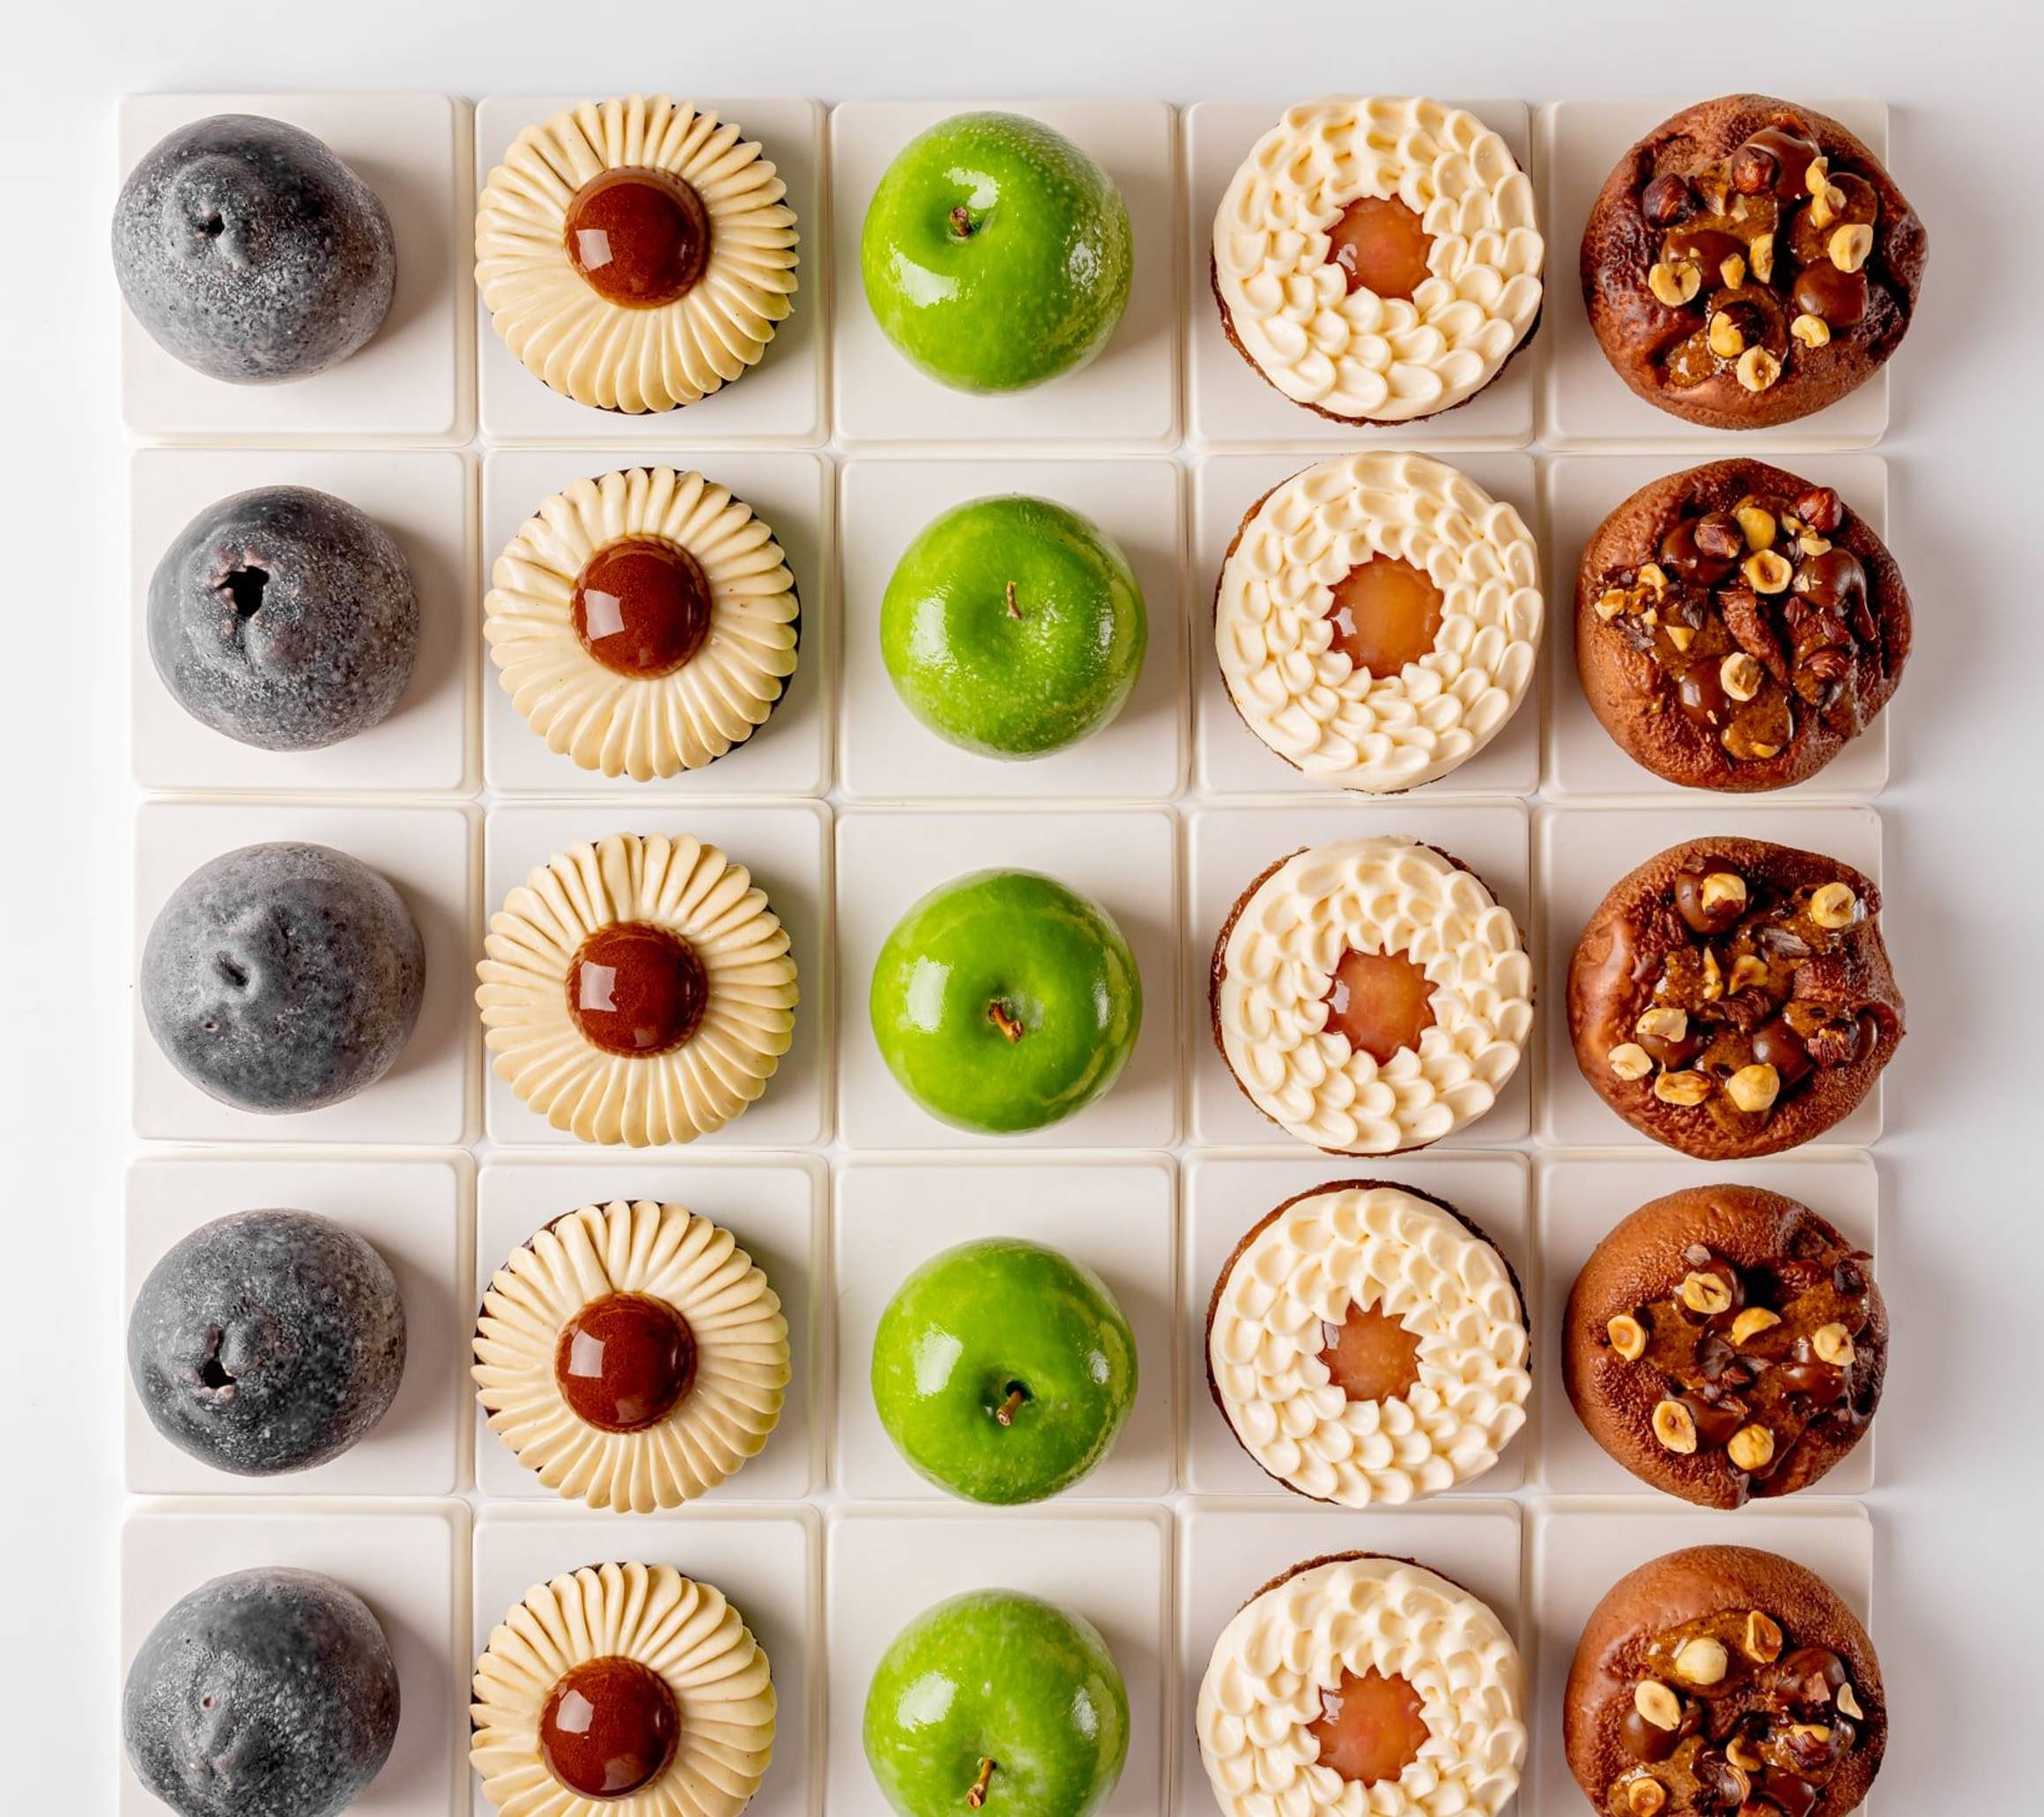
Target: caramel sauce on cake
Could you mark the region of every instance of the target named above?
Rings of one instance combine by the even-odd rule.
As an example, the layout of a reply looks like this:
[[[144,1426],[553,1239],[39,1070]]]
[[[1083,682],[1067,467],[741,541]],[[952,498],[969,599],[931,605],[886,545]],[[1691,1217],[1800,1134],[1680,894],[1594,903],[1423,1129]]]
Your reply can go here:
[[[1328,262],[1342,269],[1349,293],[1366,289],[1381,297],[1409,300],[1431,273],[1428,260],[1433,242],[1415,211],[1399,197],[1366,197],[1349,204],[1330,229]]]
[[[1381,1065],[1402,1049],[1416,1047],[1422,1033],[1436,1022],[1431,1002],[1432,984],[1420,967],[1404,953],[1366,954],[1352,948],[1344,953],[1337,965],[1324,999],[1329,1011],[1324,1028],[1343,1037],[1355,1051],[1368,1053]]]
[[[567,990],[571,1018],[586,1040],[603,1052],[636,1057],[666,1053],[685,1043],[700,1027],[707,1000],[707,980],[701,960],[682,937],[653,923],[619,922],[599,926],[584,939],[567,968]]]
[[[1344,1670],[1336,1688],[1321,1692],[1322,1715],[1307,1726],[1318,1750],[1318,1761],[1346,1781],[1367,1786],[1396,1777],[1418,1754],[1430,1732],[1422,1717],[1422,1699],[1403,1676],[1383,1674],[1373,1667],[1359,1678]]]
[[[1328,1369],[1332,1382],[1352,1401],[1379,1401],[1402,1398],[1418,1383],[1419,1336],[1379,1308],[1352,1307],[1340,1324],[1322,1323],[1323,1343],[1317,1358]]]
[[[555,1376],[564,1399],[578,1418],[609,1433],[640,1431],[661,1422],[687,1392],[693,1378],[696,1359],[694,1339],[685,1321],[664,1302],[644,1294],[612,1293],[589,1302],[561,1331],[556,1347]]]
[[[606,300],[627,308],[654,308],[685,295],[701,278],[710,256],[709,215],[692,186],[663,171],[640,166],[606,169],[583,184],[568,204],[563,229],[564,243],[571,263],[587,284]]]
[[[662,1676],[637,1660],[622,1655],[607,1655],[576,1663],[557,1681],[542,1710],[538,1736],[541,1756],[549,1773],[565,1789],[593,1800],[624,1798],[655,1782],[672,1761],[679,1739],[679,1715],[675,1697]]]
[[[644,679],[658,679],[678,671],[697,653],[707,634],[712,612],[711,590],[700,567],[687,552],[660,538],[644,536],[623,538],[598,550],[575,577],[571,608],[575,635],[591,658],[615,673]]]
[[[1333,627],[1332,647],[1342,650],[1355,666],[1376,676],[1394,675],[1432,651],[1442,622],[1444,594],[1424,571],[1402,558],[1379,553],[1352,568],[1335,585],[1327,616]]]

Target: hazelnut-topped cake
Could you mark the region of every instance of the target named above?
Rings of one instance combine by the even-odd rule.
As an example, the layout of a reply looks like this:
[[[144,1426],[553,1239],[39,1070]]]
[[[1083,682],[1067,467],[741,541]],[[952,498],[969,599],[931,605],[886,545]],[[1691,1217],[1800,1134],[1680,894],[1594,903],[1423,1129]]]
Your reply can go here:
[[[477,283],[498,334],[527,367],[551,388],[584,404],[631,413],[664,411],[699,401],[756,365],[792,304],[798,234],[784,183],[759,144],[745,140],[739,126],[685,101],[637,96],[581,103],[522,130],[491,174],[477,207]]]
[[[1452,466],[1418,455],[1381,451],[1322,462],[1271,489],[1248,510],[1230,547],[1215,590],[1214,637],[1224,683],[1244,723],[1265,745],[1307,775],[1350,790],[1390,793],[1444,776],[1485,746],[1517,710],[1531,685],[1544,615],[1538,549],[1522,517]]]
[[[1224,191],[1213,224],[1210,276],[1226,336],[1260,375],[1287,397],[1325,418],[1357,423],[1404,423],[1458,406],[1490,383],[1529,337],[1541,310],[1544,250],[1530,183],[1501,137],[1472,114],[1424,97],[1334,97],[1293,106],[1253,148]]]

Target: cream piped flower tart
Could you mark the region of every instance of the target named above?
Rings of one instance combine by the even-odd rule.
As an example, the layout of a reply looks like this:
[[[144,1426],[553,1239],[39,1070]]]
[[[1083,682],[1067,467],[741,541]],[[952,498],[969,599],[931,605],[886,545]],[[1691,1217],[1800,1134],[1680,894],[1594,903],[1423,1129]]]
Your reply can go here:
[[[1195,1734],[1223,1817],[1439,1817],[1449,1813],[1494,1817],[1516,1792],[1526,1753],[1522,1663],[1511,1636],[1488,1606],[1448,1580],[1410,1561],[1350,1553],[1307,1561],[1265,1588],[1234,1616],[1217,1640],[1197,1698]]]
[[[794,580],[771,530],[747,505],[699,473],[659,467],[627,470],[578,481],[544,501],[495,560],[484,629],[504,688],[534,731],[582,768],[643,781],[702,768],[747,739],[774,709],[796,664],[800,612]]]
[[[1438,1493],[1483,1474],[1523,1424],[1530,1384],[1527,1320],[1513,1272],[1495,1247],[1444,1202],[1381,1182],[1336,1182],[1285,1202],[1255,1224],[1223,1267],[1212,1293],[1206,1329],[1207,1372],[1211,1392],[1241,1446],[1263,1471],[1302,1494],[1348,1507],[1396,1504]]]
[[[1406,790],[1445,775],[1485,746],[1517,710],[1531,686],[1544,618],[1537,545],[1520,515],[1448,464],[1415,454],[1377,450],[1322,462],[1267,493],[1247,514],[1224,564],[1216,591],[1214,633],[1218,664],[1231,699],[1248,728],[1271,750],[1306,774],[1344,788],[1377,793]]]
[[[722,1127],[759,1096],[790,1043],[798,991],[788,932],[744,868],[694,838],[617,834],[557,855],[530,874],[492,917],[476,993],[495,1072],[539,1116],[585,1141],[635,1146],[685,1142]]]
[[[1471,114],[1423,97],[1334,97],[1296,105],[1256,144],[1224,191],[1213,224],[1211,278],[1227,336],[1255,369],[1280,392],[1318,414],[1351,422],[1394,423],[1422,419],[1465,403],[1492,381],[1531,331],[1542,306],[1544,248],[1530,183],[1500,137]]]
[[[759,144],[745,140],[738,126],[685,101],[634,96],[576,105],[522,131],[490,175],[479,202],[476,226],[477,282],[498,333],[527,368],[553,389],[587,405],[632,413],[663,411],[696,402],[755,366],[792,305],[798,234],[783,182]]]
[[[1258,1109],[1301,1140],[1329,1152],[1379,1155],[1433,1144],[1486,1113],[1521,1061],[1532,1018],[1533,975],[1516,923],[1477,876],[1448,855],[1405,836],[1386,835],[1338,842],[1300,851],[1270,867],[1240,898],[1216,940],[1209,999],[1215,1041],[1237,1083]]]
[[[470,1760],[491,1804],[505,1817],[737,1817],[757,1791],[773,1756],[777,1705],[768,1658],[737,1611],[718,1590],[663,1565],[624,1562],[587,1567],[532,1588],[493,1630],[474,1672]]]
[[[578,1208],[546,1227],[511,1254],[488,1286],[474,1341],[473,1377],[491,1428],[550,1490],[595,1507],[639,1512],[677,1507],[713,1489],[762,1449],[780,1416],[790,1374],[789,1331],[777,1294],[730,1232],[678,1205],[620,1201]]]

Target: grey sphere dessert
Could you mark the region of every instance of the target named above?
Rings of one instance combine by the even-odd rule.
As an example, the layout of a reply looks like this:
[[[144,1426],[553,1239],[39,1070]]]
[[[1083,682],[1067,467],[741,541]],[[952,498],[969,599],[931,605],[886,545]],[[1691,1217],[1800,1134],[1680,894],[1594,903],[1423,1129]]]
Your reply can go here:
[[[151,580],[147,612],[148,644],[158,674],[178,703],[200,723],[242,744],[274,751],[318,750],[367,731],[392,712],[411,676],[416,655],[419,612],[409,565],[388,531],[348,502],[316,489],[289,486],[254,489],[218,501],[195,516],[165,552]]]
[[[344,1101],[380,1079],[396,1059],[417,1022],[424,981],[424,949],[418,930],[396,890],[375,871],[344,853],[320,845],[285,842],[244,847],[213,859],[189,876],[159,910],[144,946],[139,989],[147,1023],[159,1048],[184,1077],[218,1100],[262,1114],[305,1111]]]
[[[319,138],[285,122],[255,115],[222,114],[174,130],[141,159],[121,189],[113,220],[112,246],[116,276],[131,313],[157,343],[187,367],[231,383],[269,383],[301,378],[328,368],[356,352],[375,334],[389,310],[396,282],[396,250],[390,222],[381,199]]]
[[[264,1208],[222,1217],[186,1235],[157,1263],[138,1293],[127,1328],[130,1371],[138,1398],[156,1429],[181,1450],[217,1469],[241,1476],[264,1476],[313,1467],[343,1453],[367,1434],[386,1413],[400,1386],[407,1352],[403,1302],[391,1269],[370,1242],[330,1219],[300,1210]]]
[[[269,1567],[240,1571],[211,1580],[181,1598],[158,1621],[130,1665],[123,1693],[122,1727],[130,1763],[147,1791],[182,1817],[331,1817],[360,1798],[389,1758],[400,1717],[400,1687],[387,1638],[361,1598],[321,1573]]]

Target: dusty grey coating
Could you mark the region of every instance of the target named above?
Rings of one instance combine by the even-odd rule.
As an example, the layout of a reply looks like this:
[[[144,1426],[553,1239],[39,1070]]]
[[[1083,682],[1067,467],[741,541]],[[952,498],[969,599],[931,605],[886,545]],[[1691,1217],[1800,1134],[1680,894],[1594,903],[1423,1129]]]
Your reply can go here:
[[[295,127],[261,116],[222,114],[174,130],[142,158],[122,188],[112,223],[112,248],[116,276],[130,311],[156,342],[180,361],[213,378],[238,383],[269,383],[306,377],[348,358],[374,335],[391,307],[397,265],[391,225],[381,200],[322,140]]]
[[[394,1064],[417,1021],[424,980],[424,949],[417,928],[396,889],[376,871],[344,853],[320,845],[285,842],[243,847],[210,861],[187,878],[159,910],[144,948],[140,987],[145,1018],[158,1045],[182,1075],[211,1095],[243,1109],[270,1114],[307,1110],[341,1101],[373,1083]]]
[[[396,544],[379,524],[345,501],[311,487],[272,486],[218,500],[193,518],[166,551],[153,573],[146,608],[149,647],[159,677],[181,706],[202,724],[244,744],[278,752],[321,749],[365,731],[391,713],[411,677],[416,655],[419,613],[411,569]]]
[[[404,1306],[394,1275],[381,1254],[362,1237],[330,1219],[299,1210],[263,1208],[222,1217],[186,1235],[156,1264],[138,1293],[128,1326],[128,1362],[137,1396],[156,1429],[181,1450],[218,1469],[238,1475],[262,1476],[308,1468],[342,1454],[368,1433],[386,1413],[402,1381],[407,1348]]]
[[[130,1761],[145,1789],[182,1817],[330,1817],[358,1799],[386,1762],[396,1735],[400,1712],[400,1686],[386,1636],[362,1599],[323,1574],[270,1567],[215,1577],[184,1597],[159,1620],[130,1665],[123,1695],[122,1730]]]

